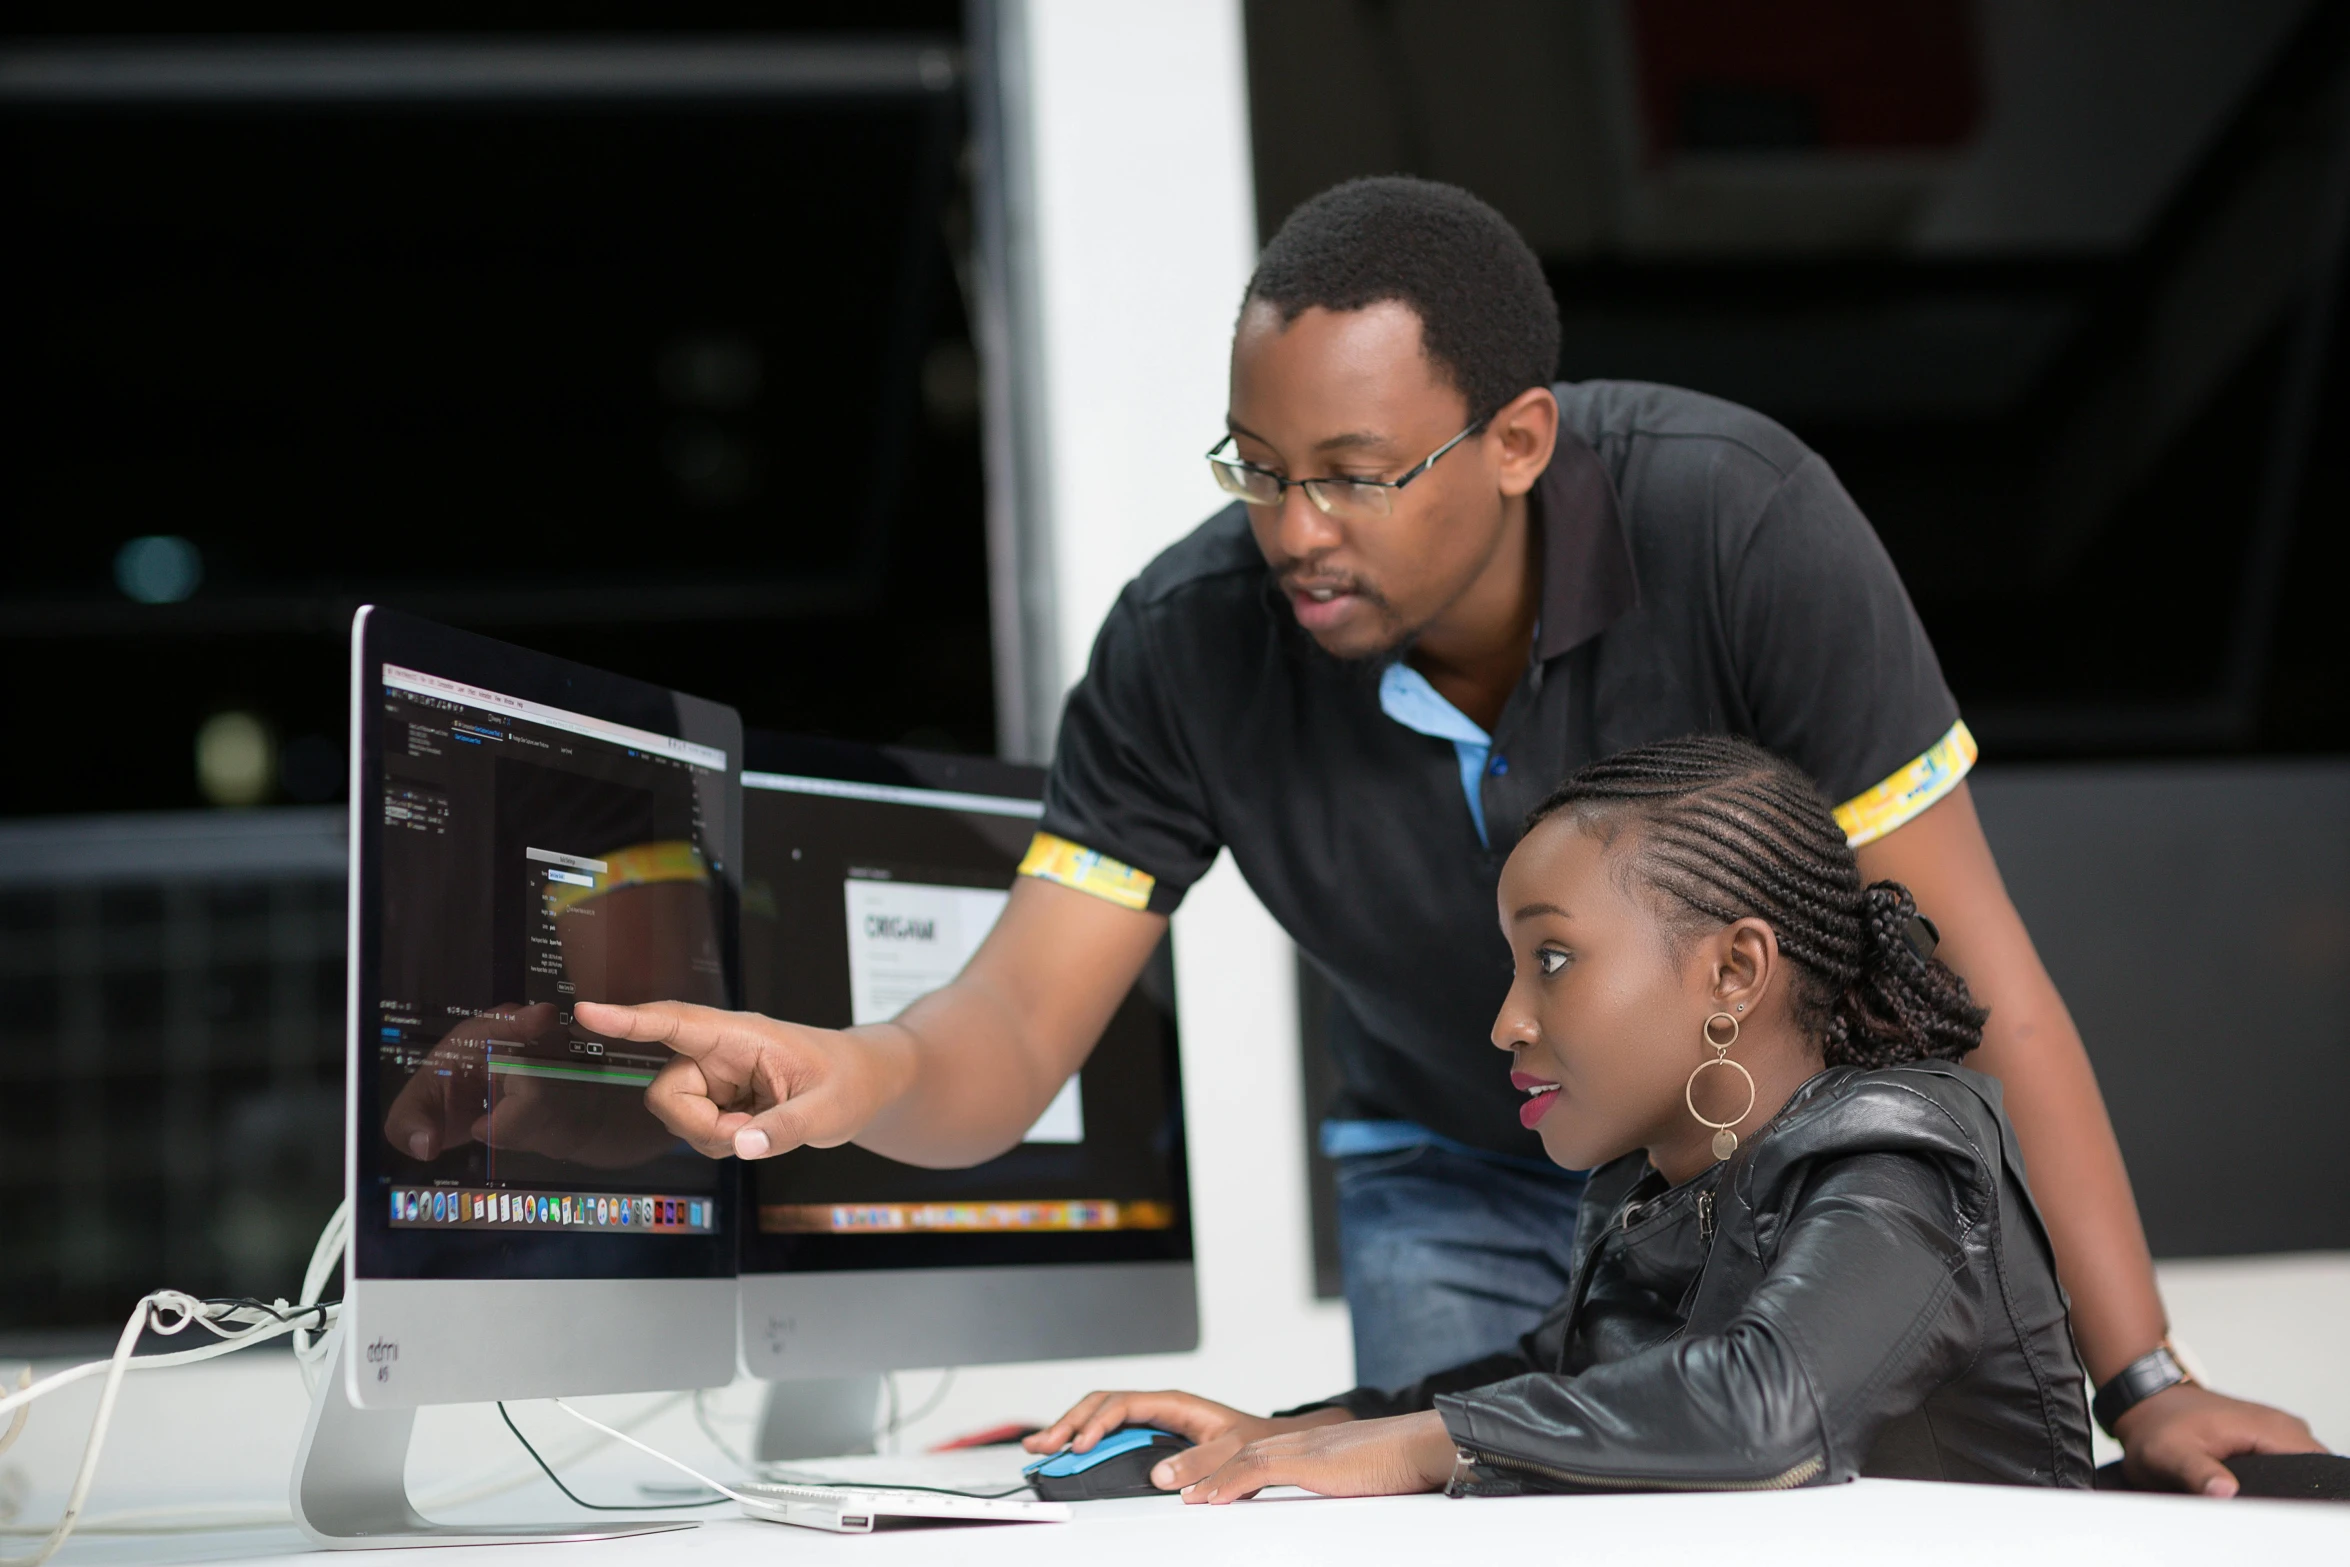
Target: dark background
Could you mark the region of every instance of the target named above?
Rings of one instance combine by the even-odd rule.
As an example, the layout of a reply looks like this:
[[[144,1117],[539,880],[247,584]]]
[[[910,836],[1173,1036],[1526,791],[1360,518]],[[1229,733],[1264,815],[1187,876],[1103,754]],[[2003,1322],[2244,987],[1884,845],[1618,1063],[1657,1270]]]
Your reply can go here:
[[[370,599],[731,703],[763,727],[986,753],[995,747],[968,263],[971,187],[963,90],[955,81],[913,92],[432,102],[36,102],[0,91],[0,164],[12,218],[0,274],[21,306],[0,371],[0,689],[29,739],[1,786],[0,1052],[1,1331],[99,1323],[162,1274],[190,1288],[286,1289],[332,1199],[338,1161],[340,895],[319,812],[339,795],[348,609]],[[2277,1104],[2350,1103],[2350,898],[2341,756],[2350,695],[2332,611],[2350,561],[2340,225],[2350,180],[2350,9],[2307,1],[1637,0],[1254,0],[1245,8],[1260,231],[1337,178],[1399,170],[1467,183],[1510,215],[1544,258],[1566,318],[1562,373],[1698,385],[1778,417],[1832,460],[1900,564],[1986,757],[1976,790],[2017,894],[2089,1036],[2161,1253],[2350,1244],[2340,1179],[2286,1180],[2307,1135],[2261,1143]],[[262,8],[13,7],[0,47],[390,38],[961,44],[963,8],[943,4],[577,6],[560,28],[509,8],[344,7],[331,26]],[[193,827],[81,826],[90,813],[201,810],[194,736],[222,712],[255,714],[274,737],[285,844],[243,873],[156,870]],[[163,533],[193,542],[205,575],[183,603],[133,603],[113,577],[125,541]],[[2196,942],[2199,920],[2275,959],[2250,1006]],[[2306,1193],[2257,1226],[2239,1222],[2242,1169],[2266,1155],[2269,1178]]]
[[[86,713],[73,762],[0,776],[0,815],[197,806],[194,730],[230,708],[260,715],[281,744],[277,800],[334,798],[348,607],[369,597],[728,701],[766,728],[993,750],[975,382],[963,290],[969,195],[960,90],[892,96],[417,103],[0,103],[14,242],[0,264],[24,311],[0,378],[0,514],[15,545],[0,584],[0,691],[21,709]],[[2167,4],[2104,31],[2002,41],[2006,8],[1949,0],[1885,9],[1850,0],[1634,0],[1612,42],[1574,5],[1263,0],[1248,9],[1261,230],[1335,178],[1395,169],[1463,180],[1501,204],[1543,252],[1567,320],[1563,374],[1669,379],[1774,413],[1832,460],[1900,562],[1975,731],[1993,757],[2331,752],[2350,712],[2327,610],[2349,560],[2343,405],[2340,238],[2321,221],[2343,176],[2346,14],[2303,2]],[[2091,102],[1982,171],[2017,48],[2164,54],[2165,117],[2198,129],[2134,150]],[[593,11],[547,39],[960,41],[961,8],[949,3]],[[2075,143],[2133,197],[2080,224],[1945,220],[1954,168],[1978,187]],[[269,10],[165,17],[129,8],[19,13],[1,45],[285,36]],[[112,581],[117,549],[151,532],[193,541],[205,575],[184,604],[134,605]],[[524,17],[391,7],[339,23],[340,37],[513,38]],[[2169,57],[2215,37],[2208,69]],[[1304,70],[1347,91],[1297,91]]]
[[[2350,190],[2350,10],[2298,0],[2049,6],[1937,0],[1887,7],[1864,0],[1632,0],[1621,8],[1468,0],[1261,0],[1247,12],[1260,227],[1340,177],[1397,170],[1468,183],[1510,215],[1544,258],[1565,322],[1562,375],[1659,380],[1703,389],[1771,413],[1831,460],[1900,565],[1972,727],[1991,758],[2339,751],[2350,710],[2329,602],[2350,561],[2340,218]],[[1354,92],[1302,92],[1296,74],[1306,59]]]
[[[0,261],[12,297],[27,301],[0,377],[0,503],[14,548],[0,583],[0,698],[42,711],[97,713],[71,767],[10,769],[0,781],[0,814],[198,807],[192,740],[203,719],[231,708],[261,716],[291,759],[340,745],[348,609],[370,598],[731,703],[770,727],[993,750],[984,575],[974,367],[958,275],[967,216],[960,89],[945,90],[881,95],[412,102],[66,103],[0,100],[0,144],[15,238]],[[953,4],[805,8],[705,8],[607,11],[567,36],[651,42],[906,40],[957,46],[959,9]],[[146,534],[181,535],[202,552],[203,584],[184,604],[134,605],[112,580],[119,546]],[[505,39],[520,19],[399,9],[375,33]],[[316,762],[282,768],[275,799],[332,800],[341,778]],[[72,42],[108,31],[80,12],[56,26]],[[195,29],[217,45],[236,23]]]

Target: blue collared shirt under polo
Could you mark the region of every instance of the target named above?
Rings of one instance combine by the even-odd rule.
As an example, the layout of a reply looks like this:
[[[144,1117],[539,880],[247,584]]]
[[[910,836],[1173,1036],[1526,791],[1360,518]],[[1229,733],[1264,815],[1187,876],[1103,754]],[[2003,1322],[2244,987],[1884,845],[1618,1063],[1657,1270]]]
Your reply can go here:
[[[1489,765],[1492,743],[1490,734],[1438,693],[1422,672],[1400,661],[1387,667],[1382,676],[1379,690],[1380,708],[1389,718],[1418,733],[1450,741],[1456,751],[1464,793],[1481,847],[1491,848],[1482,801],[1482,779]]]

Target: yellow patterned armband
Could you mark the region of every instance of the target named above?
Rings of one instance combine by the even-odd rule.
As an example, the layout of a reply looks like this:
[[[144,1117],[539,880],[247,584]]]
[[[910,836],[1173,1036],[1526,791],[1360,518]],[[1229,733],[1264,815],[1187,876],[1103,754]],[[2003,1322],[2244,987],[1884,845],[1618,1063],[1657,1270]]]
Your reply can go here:
[[[1936,803],[1963,779],[1977,760],[1978,746],[1964,722],[1960,720],[1928,750],[1873,787],[1834,809],[1835,818],[1854,849],[1892,832]]]
[[[664,840],[637,844],[607,852],[603,860],[582,859],[567,867],[551,867],[546,890],[548,913],[559,915],[573,907],[626,886],[675,881],[708,882],[709,870],[695,846],[687,840]]]
[[[1018,870],[1020,874],[1054,882],[1101,898],[1116,905],[1136,911],[1146,911],[1156,881],[1153,876],[1057,836],[1038,831]]]

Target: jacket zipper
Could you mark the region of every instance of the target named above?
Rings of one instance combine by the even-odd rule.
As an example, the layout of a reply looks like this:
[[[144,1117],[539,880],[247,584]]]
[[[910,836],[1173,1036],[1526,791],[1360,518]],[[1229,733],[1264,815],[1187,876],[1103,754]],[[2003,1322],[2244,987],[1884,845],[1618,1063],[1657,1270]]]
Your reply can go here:
[[[1653,1478],[1596,1475],[1562,1469],[1525,1460],[1496,1456],[1477,1456],[1463,1448],[1462,1455],[1487,1466],[1530,1473],[1566,1483],[1601,1489],[1628,1489],[1682,1491],[1776,1491],[1801,1487],[1824,1470],[1824,1461],[1814,1456],[1777,1475],[1757,1481],[1700,1482]]]

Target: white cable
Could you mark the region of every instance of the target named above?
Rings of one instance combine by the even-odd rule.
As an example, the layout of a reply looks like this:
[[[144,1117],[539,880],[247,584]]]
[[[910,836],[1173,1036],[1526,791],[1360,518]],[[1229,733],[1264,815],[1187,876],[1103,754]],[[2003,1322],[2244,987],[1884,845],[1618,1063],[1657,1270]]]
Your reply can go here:
[[[325,1285],[341,1262],[348,1233],[350,1211],[348,1199],[338,1203],[323,1227],[307,1266],[300,1295],[297,1304],[307,1306],[319,1299]]]
[[[306,1270],[297,1306],[308,1307],[320,1300],[326,1284],[341,1262],[349,1230],[349,1204],[347,1198],[339,1203],[322,1229]],[[318,1379],[325,1367],[328,1350],[325,1332],[302,1329],[293,1334],[292,1348],[308,1392],[315,1394]]]
[[[297,1324],[265,1314],[257,1321],[239,1321],[256,1309],[241,1305],[212,1305],[179,1291],[161,1290],[143,1297],[125,1324],[112,1356],[106,1361],[89,1363],[36,1382],[0,1401],[0,1413],[26,1408],[37,1399],[102,1371],[106,1378],[77,1473],[62,1516],[38,1550],[28,1557],[0,1558],[0,1567],[41,1567],[74,1531],[92,1483],[124,1377],[127,1371],[208,1359],[292,1332]],[[192,1323],[200,1323],[223,1340],[196,1350],[135,1358],[132,1352],[143,1330],[169,1336],[184,1330]]]
[[[292,1521],[289,1509],[244,1502],[191,1502],[87,1515],[77,1522],[74,1535],[179,1535],[197,1532],[250,1530],[290,1525]],[[0,1526],[0,1535],[46,1534],[49,1526]]]
[[[329,1351],[325,1328],[340,1319],[338,1302],[312,1311],[343,1257],[349,1218],[347,1201],[335,1208],[314,1247],[298,1302],[274,1301],[274,1312],[297,1317],[289,1321],[247,1305],[211,1305],[178,1291],[157,1291],[141,1300],[110,1358],[75,1366],[34,1383],[27,1364],[15,1392],[0,1400],[0,1417],[11,1417],[0,1444],[3,1452],[23,1428],[34,1401],[96,1375],[108,1376],[65,1516],[52,1528],[0,1523],[0,1536],[48,1534],[40,1552],[25,1558],[0,1558],[0,1567],[39,1567],[74,1533],[157,1534],[269,1527],[292,1522],[288,1510],[241,1503],[201,1503],[125,1510],[79,1517],[104,1439],[122,1374],[185,1366],[288,1335],[307,1387],[314,1394]],[[430,1512],[465,1505],[524,1487],[542,1476],[536,1465],[517,1464],[508,1472],[471,1485],[418,1498],[417,1505]],[[129,1354],[144,1327],[169,1336],[193,1323],[216,1335],[221,1341],[184,1351],[137,1356]],[[572,1410],[575,1417],[605,1433],[568,1452],[549,1455],[550,1461],[567,1466],[595,1453],[615,1438],[643,1446]],[[644,1426],[688,1397],[679,1392],[658,1400],[623,1422],[630,1429]]]
[[[596,1420],[574,1408],[559,1398],[549,1400],[554,1406],[610,1438],[620,1441],[687,1475],[713,1491],[739,1503],[749,1500],[743,1494],[704,1475],[687,1464]]]
[[[5,1433],[0,1433],[0,1452],[4,1452],[13,1445],[25,1426],[29,1413],[29,1403],[18,1407]],[[19,1374],[17,1385],[19,1391],[29,1389],[32,1383],[33,1366],[28,1362]]]
[[[891,1431],[893,1440],[903,1431],[916,1425],[933,1414],[942,1406],[956,1379],[958,1368],[948,1367],[942,1369],[939,1381],[923,1404],[900,1419],[895,1413],[895,1388],[892,1382],[893,1408]]]
[[[125,1330],[135,1344],[134,1324],[167,1336],[183,1330],[191,1321],[199,1322],[225,1341],[188,1350],[128,1358],[128,1369],[139,1370],[189,1364],[293,1332],[299,1324],[272,1314],[265,1308],[237,1303],[207,1303],[179,1291],[165,1290],[151,1293],[140,1302]],[[115,1357],[69,1368],[0,1399],[0,1414],[5,1414],[61,1388],[111,1369],[124,1354],[119,1345]],[[327,1321],[334,1321],[339,1308],[331,1302],[324,1309]],[[289,1314],[294,1309],[282,1300],[274,1303],[275,1312]],[[234,1322],[238,1314],[263,1313],[249,1322]],[[166,1322],[165,1312],[179,1314]],[[156,1310],[150,1323],[150,1307]]]
[[[112,1358],[75,1366],[24,1387],[0,1402],[0,1414],[17,1410],[12,1429],[20,1429],[33,1401],[101,1373],[108,1377],[66,1513],[54,1527],[0,1524],[0,1535],[49,1535],[42,1551],[25,1558],[0,1558],[0,1567],[37,1567],[75,1532],[170,1533],[184,1529],[264,1527],[291,1520],[283,1509],[256,1509],[247,1504],[197,1504],[187,1507],[135,1509],[81,1519],[78,1515],[103,1446],[121,1376],[130,1372],[187,1366],[294,1333],[309,1319],[285,1320],[269,1311],[240,1304],[208,1304],[182,1292],[166,1290],[149,1294],[136,1307]],[[221,1341],[189,1350],[139,1356],[128,1354],[144,1328],[167,1335],[183,1331],[192,1322],[215,1334]],[[330,1302],[315,1314],[331,1324],[339,1315],[339,1306]],[[192,1521],[186,1515],[224,1512],[225,1517]],[[281,1299],[273,1303],[275,1313],[290,1313],[295,1309]]]
[[[414,1504],[420,1512],[436,1513],[513,1491],[545,1477],[536,1464],[519,1464],[511,1471],[462,1489],[429,1493],[416,1498]],[[556,1452],[550,1447],[543,1455],[551,1467],[567,1468],[609,1446],[609,1437],[597,1436],[568,1451]],[[688,1398],[682,1391],[661,1398],[620,1422],[622,1431],[640,1429]]]
[[[150,1305],[159,1305],[175,1311],[192,1307],[189,1318],[164,1325],[159,1320],[152,1330],[162,1334],[177,1333],[195,1319],[222,1337],[222,1341],[183,1351],[128,1357],[126,1369],[140,1371],[170,1368],[210,1359],[294,1332],[303,1324],[264,1317],[261,1321],[225,1331],[211,1318],[224,1318],[255,1309],[243,1306],[212,1306],[176,1290],[163,1290],[142,1298],[131,1322],[141,1323]],[[63,1388],[98,1375],[110,1373],[124,1352],[118,1348],[117,1357],[85,1363],[48,1376],[0,1399],[0,1415],[6,1415]],[[324,1308],[325,1321],[336,1321],[340,1309],[332,1303]],[[294,1308],[282,1300],[274,1303],[279,1310],[291,1313]],[[138,1335],[126,1326],[134,1344]]]
[[[704,1435],[719,1452],[747,1474],[758,1474],[758,1467],[752,1460],[736,1450],[717,1428],[709,1412],[706,1401],[711,1390],[697,1390],[692,1395],[693,1407],[696,1423]]]
[[[144,1535],[226,1531],[289,1526],[293,1520],[287,1507],[225,1502],[188,1504],[124,1510],[86,1516],[75,1525],[74,1534]],[[416,1495],[413,1504],[419,1512],[432,1515],[511,1492],[544,1478],[537,1465],[520,1461],[506,1471],[474,1484]],[[549,1444],[543,1454],[552,1466],[566,1469],[610,1445],[608,1436],[586,1434],[578,1445],[559,1450]],[[686,1399],[686,1393],[675,1393],[659,1399],[620,1422],[623,1430],[639,1430]],[[0,1524],[0,1536],[47,1533],[47,1527]]]

